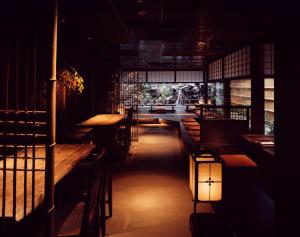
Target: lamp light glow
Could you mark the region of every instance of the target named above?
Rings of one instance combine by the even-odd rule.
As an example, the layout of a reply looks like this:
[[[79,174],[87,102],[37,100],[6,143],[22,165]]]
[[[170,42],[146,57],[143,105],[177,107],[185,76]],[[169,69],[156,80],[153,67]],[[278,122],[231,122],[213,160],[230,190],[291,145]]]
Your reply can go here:
[[[196,206],[198,202],[209,202],[220,201],[222,198],[222,163],[220,158],[213,153],[209,153],[203,152],[202,154],[190,155],[190,189],[191,189],[194,201],[194,211],[196,210]]]

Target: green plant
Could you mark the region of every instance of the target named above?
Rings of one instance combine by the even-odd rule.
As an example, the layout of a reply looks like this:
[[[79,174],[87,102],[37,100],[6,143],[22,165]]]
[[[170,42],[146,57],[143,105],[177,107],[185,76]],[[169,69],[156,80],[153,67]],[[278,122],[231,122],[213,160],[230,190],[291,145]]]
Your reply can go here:
[[[59,80],[61,80],[63,81],[65,86],[71,91],[76,92],[79,94],[81,94],[84,89],[84,80],[80,75],[73,67],[69,66],[65,68],[59,73]]]

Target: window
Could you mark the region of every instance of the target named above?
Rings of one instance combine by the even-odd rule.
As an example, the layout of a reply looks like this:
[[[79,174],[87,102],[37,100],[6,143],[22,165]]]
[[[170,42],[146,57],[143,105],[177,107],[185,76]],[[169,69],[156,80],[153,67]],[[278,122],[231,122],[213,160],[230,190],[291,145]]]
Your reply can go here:
[[[211,103],[212,104],[219,105],[223,105],[224,103],[224,87],[223,83],[218,82],[216,83],[208,83],[208,99]]]
[[[209,80],[213,80],[222,79],[222,59],[220,59],[216,61],[209,64],[208,67],[208,76]]]
[[[231,105],[251,105],[251,80],[249,79],[242,79],[238,80],[232,80],[230,81],[231,99]]]
[[[264,81],[264,101],[265,121],[265,134],[273,134],[274,132],[274,78],[265,78]]]
[[[224,77],[227,78],[232,78],[248,76],[250,75],[250,47],[246,47],[229,55],[224,58]]]
[[[203,82],[203,71],[176,71],[176,82]]]
[[[175,79],[174,72],[174,71],[148,71],[148,82],[174,82],[174,77]]]

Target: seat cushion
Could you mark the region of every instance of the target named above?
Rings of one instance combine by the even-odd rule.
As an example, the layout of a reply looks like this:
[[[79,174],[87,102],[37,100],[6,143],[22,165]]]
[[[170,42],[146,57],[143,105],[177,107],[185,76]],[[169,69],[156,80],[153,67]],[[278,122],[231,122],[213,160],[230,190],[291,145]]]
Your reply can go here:
[[[199,125],[197,126],[194,125],[194,126],[189,125],[184,127],[186,128],[184,129],[189,130],[196,130],[200,131],[200,126]]]
[[[187,130],[188,135],[191,136],[196,136],[200,137],[200,130]]]
[[[225,166],[228,167],[244,167],[253,168],[257,167],[257,164],[247,156],[242,154],[231,154],[229,155],[220,155],[220,156],[223,160],[225,162]]]
[[[182,122],[184,125],[189,126],[187,125],[196,126],[200,126],[200,124],[196,121],[187,121],[186,122]]]
[[[200,141],[200,136],[190,136],[193,142],[199,143]]]
[[[194,118],[188,117],[190,118],[182,118],[181,121],[184,122],[195,122],[196,121],[195,118]]]

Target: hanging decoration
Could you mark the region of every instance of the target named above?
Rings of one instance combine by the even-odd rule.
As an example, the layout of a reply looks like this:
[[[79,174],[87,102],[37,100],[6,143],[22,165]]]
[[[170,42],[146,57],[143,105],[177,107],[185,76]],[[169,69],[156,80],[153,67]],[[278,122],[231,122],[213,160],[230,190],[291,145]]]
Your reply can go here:
[[[83,92],[84,88],[84,80],[80,74],[72,67],[69,65],[63,69],[59,74],[59,80],[63,81],[64,86],[66,86],[67,87],[69,91],[74,92],[78,94],[80,94]]]

